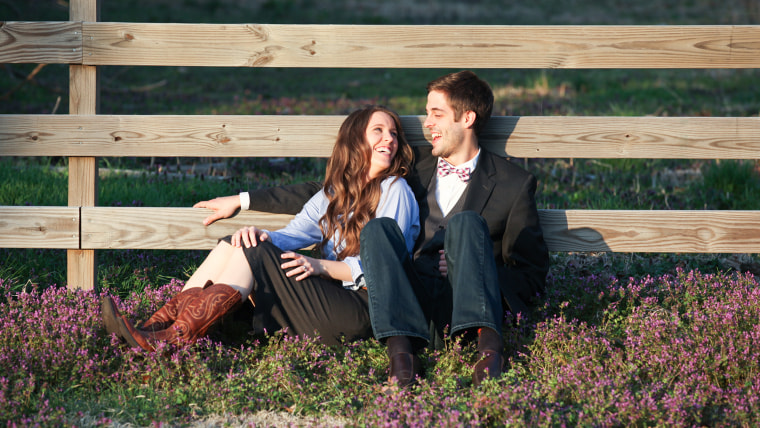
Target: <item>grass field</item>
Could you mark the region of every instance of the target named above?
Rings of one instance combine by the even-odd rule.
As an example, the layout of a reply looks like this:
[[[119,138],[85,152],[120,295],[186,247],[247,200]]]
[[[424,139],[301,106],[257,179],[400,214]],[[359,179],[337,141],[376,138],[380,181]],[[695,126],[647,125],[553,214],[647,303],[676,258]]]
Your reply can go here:
[[[458,344],[424,354],[425,378],[416,389],[383,395],[380,390],[388,370],[384,350],[373,339],[330,349],[308,339],[247,337],[243,316],[229,322],[209,340],[165,358],[162,349],[149,356],[116,346],[101,328],[97,293],[65,290],[65,251],[0,249],[0,423],[22,426],[178,425],[199,426],[279,425],[422,426],[757,426],[760,422],[760,289],[758,256],[743,254],[554,254],[546,298],[533,319],[509,320],[505,332],[509,371],[499,380],[471,389],[468,354],[451,352]],[[759,24],[760,10],[755,0],[692,1],[548,0],[507,4],[493,0],[439,2],[394,0],[383,2],[296,0],[159,0],[102,2],[102,21],[425,24]],[[424,83],[450,70],[371,69],[317,70],[156,67],[101,67],[101,114],[342,114],[368,102],[381,102],[405,115],[424,112]],[[496,94],[496,115],[564,115],[757,116],[760,112],[759,70],[474,70],[490,81]],[[756,161],[720,161],[563,159],[551,160],[517,159],[539,178],[538,203],[541,208],[715,209],[760,209],[760,167]],[[276,164],[260,159],[101,158],[100,205],[188,206],[200,200],[248,189],[321,177],[324,161],[315,159],[291,159]],[[203,258],[205,251],[98,251],[98,285],[116,296],[133,319],[143,319],[178,289]],[[0,64],[0,113],[67,114],[68,69],[61,65],[44,65],[28,80],[37,65]],[[66,158],[0,158],[0,205],[66,205]],[[66,0],[0,0],[0,20],[68,20]]]

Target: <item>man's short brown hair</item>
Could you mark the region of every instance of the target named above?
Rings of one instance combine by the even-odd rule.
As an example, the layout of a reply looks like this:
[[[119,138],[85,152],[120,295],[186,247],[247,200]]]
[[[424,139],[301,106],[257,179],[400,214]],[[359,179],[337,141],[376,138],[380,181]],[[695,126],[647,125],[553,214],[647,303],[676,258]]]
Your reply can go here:
[[[491,116],[493,107],[494,97],[490,85],[471,71],[466,70],[442,76],[428,83],[427,88],[428,93],[432,91],[438,91],[446,94],[448,102],[454,111],[455,120],[459,120],[465,112],[472,111],[476,113],[476,119],[473,126],[476,135],[479,135]]]

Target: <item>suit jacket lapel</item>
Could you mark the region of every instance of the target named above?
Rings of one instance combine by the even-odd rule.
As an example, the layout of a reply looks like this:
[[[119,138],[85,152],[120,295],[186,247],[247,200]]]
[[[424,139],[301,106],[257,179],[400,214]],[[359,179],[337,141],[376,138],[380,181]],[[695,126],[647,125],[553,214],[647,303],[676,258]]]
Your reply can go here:
[[[481,148],[481,154],[476,168],[472,175],[463,210],[473,211],[481,214],[485,206],[491,195],[496,182],[495,176],[496,172],[493,162],[493,155],[485,150]]]
[[[416,154],[416,170],[421,186],[423,186],[426,193],[431,181],[435,175],[437,167],[438,158],[430,153],[430,148],[424,151],[420,149]]]

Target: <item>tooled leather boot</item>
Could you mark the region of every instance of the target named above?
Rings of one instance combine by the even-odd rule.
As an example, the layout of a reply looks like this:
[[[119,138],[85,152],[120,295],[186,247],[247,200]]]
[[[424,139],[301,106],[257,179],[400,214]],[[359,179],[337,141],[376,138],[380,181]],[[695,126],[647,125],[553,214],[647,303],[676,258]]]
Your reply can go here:
[[[201,294],[203,290],[207,288],[214,283],[209,279],[202,288],[195,287],[184,290],[171,299],[162,307],[151,316],[148,320],[144,321],[138,329],[147,332],[154,332],[166,329],[172,325],[178,316],[193,299]]]
[[[190,345],[206,334],[210,327],[224,316],[233,311],[242,304],[241,293],[226,284],[216,283],[205,289],[197,296],[189,301],[171,326],[163,330],[152,332],[140,331],[122,316],[120,324],[120,331],[131,347],[139,347],[146,351],[151,352],[155,350],[154,343],[159,342],[166,342],[171,344]]]
[[[123,338],[120,327],[120,320],[122,316],[111,296],[103,296],[101,299],[101,315],[106,330],[108,334],[116,334],[118,338]]]
[[[479,359],[473,368],[472,380],[474,386],[478,386],[485,378],[496,378],[501,376],[504,363],[504,359],[502,355],[502,350],[503,346],[501,336],[493,329],[484,327],[478,331],[478,355]]]

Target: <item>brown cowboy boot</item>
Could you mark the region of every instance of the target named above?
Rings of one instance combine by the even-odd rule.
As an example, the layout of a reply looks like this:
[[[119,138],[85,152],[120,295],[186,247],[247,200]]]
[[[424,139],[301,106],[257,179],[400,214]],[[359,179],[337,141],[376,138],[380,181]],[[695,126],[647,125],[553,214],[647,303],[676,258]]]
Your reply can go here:
[[[130,346],[139,347],[149,352],[155,351],[154,342],[161,341],[173,344],[189,345],[195,342],[206,334],[209,328],[216,322],[242,304],[241,293],[225,284],[217,283],[203,290],[201,294],[190,300],[178,315],[173,325],[166,329],[154,332],[147,332],[136,329],[129,321],[122,317],[119,325],[121,333]]]
[[[193,299],[201,294],[203,290],[207,288],[214,283],[209,279],[202,288],[195,287],[184,290],[171,299],[162,307],[151,316],[148,320],[144,321],[138,329],[147,332],[154,332],[166,329],[174,323],[177,317],[182,311]]]
[[[105,296],[101,298],[101,315],[108,335],[116,333],[117,337],[124,339],[121,333],[119,320],[123,317],[111,296]]]
[[[503,348],[501,336],[493,329],[484,327],[478,331],[478,354],[479,358],[478,362],[474,365],[472,374],[473,386],[478,386],[485,378],[496,378],[501,376],[504,363],[504,359],[502,355],[502,348]]]
[[[411,342],[407,336],[394,336],[388,338],[386,342],[387,346],[387,351],[390,361],[389,384],[395,377],[398,387],[403,388],[414,384],[421,368],[421,363],[418,356],[413,352]]]

